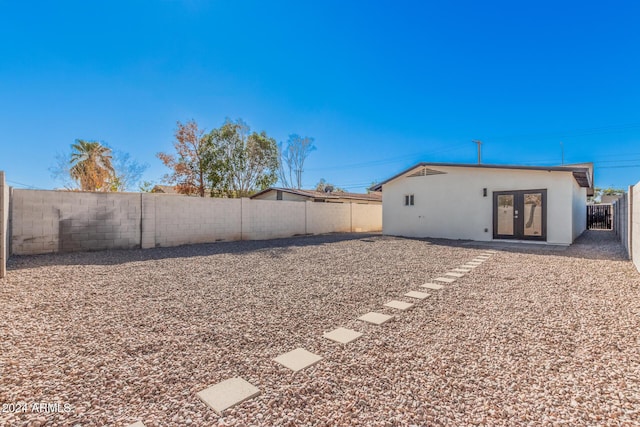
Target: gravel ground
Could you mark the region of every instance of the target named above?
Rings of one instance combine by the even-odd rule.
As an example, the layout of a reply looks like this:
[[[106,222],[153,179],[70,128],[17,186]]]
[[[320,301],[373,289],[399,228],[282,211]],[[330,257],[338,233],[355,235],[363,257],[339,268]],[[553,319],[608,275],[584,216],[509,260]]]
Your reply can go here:
[[[382,304],[403,294],[475,257],[486,249],[454,241],[402,239],[377,235],[330,235],[257,242],[233,242],[165,249],[102,252],[11,258],[9,277],[0,280],[0,400],[0,426],[124,426],[141,419],[147,426],[304,425],[505,425],[640,425],[640,276],[609,232],[588,232],[567,250],[504,247],[479,268],[400,315]],[[262,394],[218,416],[196,397],[196,392],[233,376],[241,376],[261,389]],[[299,346],[326,357],[319,364],[295,374],[271,360]],[[364,337],[343,346],[322,338],[322,333],[341,326],[365,332]],[[383,326],[366,325],[355,318],[371,310],[399,316]],[[34,402],[61,403],[62,412],[45,414],[31,411]],[[28,403],[27,413],[10,413],[12,403]]]

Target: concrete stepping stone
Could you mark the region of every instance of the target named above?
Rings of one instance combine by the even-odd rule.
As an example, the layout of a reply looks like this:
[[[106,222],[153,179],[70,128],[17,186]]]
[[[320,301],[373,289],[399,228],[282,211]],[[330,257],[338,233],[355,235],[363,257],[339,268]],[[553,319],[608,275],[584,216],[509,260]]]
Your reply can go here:
[[[473,265],[478,266],[482,264],[484,262],[478,261],[471,261],[466,264],[468,265]]]
[[[467,273],[471,272],[471,269],[467,268],[456,268],[451,271],[458,272]]]
[[[364,335],[360,332],[340,327],[330,332],[324,333],[323,337],[339,343],[346,344],[351,342]]]
[[[145,427],[144,423],[141,421],[139,421],[129,425],[128,427]]]
[[[444,285],[437,284],[433,283],[426,283],[422,285],[420,286],[428,289],[439,290],[444,288]]]
[[[290,369],[296,372],[311,366],[319,362],[323,358],[302,348],[298,348],[287,353],[281,355],[273,359],[273,360]]]
[[[466,264],[468,265],[464,265],[463,268],[465,268],[474,269],[478,267],[480,265],[476,265]]]
[[[395,316],[392,316],[380,313],[370,312],[358,318],[359,320],[377,325],[381,325],[392,319]]]
[[[425,292],[413,291],[411,291],[404,294],[404,296],[418,299],[422,300],[430,296],[431,295]]]
[[[385,306],[403,311],[407,310],[413,307],[414,305],[413,303],[403,302],[405,301],[392,300],[383,305]]]
[[[241,403],[260,394],[260,390],[249,382],[239,377],[229,379],[225,380],[197,393],[197,395],[204,403],[215,411],[218,415],[222,416],[225,410]]]
[[[456,278],[450,277],[438,277],[432,280],[443,282],[446,283],[452,283],[456,281]]]
[[[446,276],[450,276],[458,278],[464,277],[466,275],[463,273],[452,271],[453,272],[449,272],[445,273]]]
[[[479,258],[475,258],[470,262],[478,262],[482,263],[486,261],[485,259]]]

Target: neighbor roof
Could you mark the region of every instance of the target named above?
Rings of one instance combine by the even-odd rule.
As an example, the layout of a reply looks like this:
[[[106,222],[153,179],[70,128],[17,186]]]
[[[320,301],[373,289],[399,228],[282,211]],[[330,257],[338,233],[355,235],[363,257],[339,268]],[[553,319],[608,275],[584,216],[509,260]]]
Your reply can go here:
[[[508,165],[471,164],[441,163],[437,163],[421,162],[378,184],[370,188],[370,191],[381,191],[383,185],[392,181],[420,167],[460,167],[486,169],[502,169],[521,170],[544,171],[551,171],[572,172],[577,183],[582,187],[591,188],[592,184],[591,167],[565,166],[530,166]]]
[[[249,197],[254,198],[270,191],[281,191],[305,197],[317,199],[345,199],[369,201],[381,201],[383,196],[378,192],[374,192],[366,194],[360,193],[336,192],[326,192],[311,190],[285,188],[272,187],[261,191]]]

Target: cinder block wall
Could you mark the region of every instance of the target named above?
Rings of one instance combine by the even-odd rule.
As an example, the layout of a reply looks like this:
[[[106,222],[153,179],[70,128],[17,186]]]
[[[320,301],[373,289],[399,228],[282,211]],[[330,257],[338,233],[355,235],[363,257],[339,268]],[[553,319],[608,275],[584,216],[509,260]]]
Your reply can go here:
[[[133,193],[101,193],[31,190],[15,190],[11,199],[11,253],[21,255],[121,248],[152,248],[221,241],[270,239],[310,233],[315,234],[332,232],[369,231],[382,230],[382,206],[240,199],[220,199]]]
[[[359,231],[366,232],[382,231],[382,205],[368,204],[352,204],[352,231],[357,232]]]
[[[5,173],[0,170],[0,278],[5,277],[6,273],[6,264],[9,253],[9,213],[10,193],[10,189],[5,180]]]
[[[101,250],[115,248],[132,248],[140,246],[141,195],[133,193],[97,193],[14,189],[12,197],[12,224],[11,253],[20,255],[91,250]]]
[[[245,198],[241,199],[242,205],[242,240],[262,240],[276,238],[289,237],[295,235],[306,234],[305,219],[305,202],[289,201],[255,200]]]
[[[616,234],[626,251],[628,256],[630,256],[629,245],[629,201],[630,197],[629,194],[625,194],[613,202],[613,208],[614,230]],[[630,187],[630,191],[632,191],[632,187]]]
[[[206,243],[220,241],[241,240],[241,199],[220,199],[178,196],[171,196],[159,194],[143,194],[143,220],[142,225],[143,239],[142,248],[159,247],[168,247],[186,244]]]
[[[305,202],[307,211],[306,213],[307,233],[314,234],[319,234],[333,232],[351,232],[351,204],[337,203],[325,203]]]
[[[629,204],[630,216],[630,233],[629,242],[631,257],[638,271],[640,271],[640,182],[639,182],[631,188],[628,194],[631,200]]]

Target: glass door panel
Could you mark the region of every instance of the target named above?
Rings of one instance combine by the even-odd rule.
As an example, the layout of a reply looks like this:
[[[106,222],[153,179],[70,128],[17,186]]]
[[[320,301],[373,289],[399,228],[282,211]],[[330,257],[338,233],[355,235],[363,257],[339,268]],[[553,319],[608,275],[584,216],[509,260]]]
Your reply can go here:
[[[514,235],[514,194],[505,194],[503,195],[498,195],[497,200],[497,234],[501,235],[510,236]]]
[[[542,236],[542,193],[524,193],[524,236]]]

